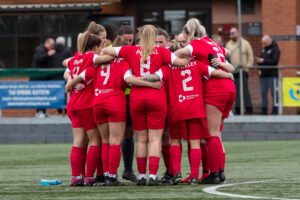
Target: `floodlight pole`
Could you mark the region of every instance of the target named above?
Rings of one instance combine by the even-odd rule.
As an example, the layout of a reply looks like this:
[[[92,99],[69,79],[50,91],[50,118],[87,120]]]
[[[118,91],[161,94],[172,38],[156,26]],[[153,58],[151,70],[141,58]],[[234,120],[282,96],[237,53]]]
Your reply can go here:
[[[238,19],[239,35],[239,53],[240,65],[243,66],[242,51],[242,27],[241,10],[241,0],[237,0],[238,15]],[[240,95],[240,115],[244,115],[244,106],[243,83],[243,69],[242,67],[239,71],[239,75]]]

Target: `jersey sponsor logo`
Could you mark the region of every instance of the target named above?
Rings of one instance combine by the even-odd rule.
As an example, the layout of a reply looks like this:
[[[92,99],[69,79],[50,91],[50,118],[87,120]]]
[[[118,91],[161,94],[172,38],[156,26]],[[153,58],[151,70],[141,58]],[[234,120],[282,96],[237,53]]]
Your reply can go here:
[[[95,96],[97,96],[101,94],[101,90],[97,89],[95,89]]]
[[[199,95],[197,94],[193,94],[195,95],[189,95],[183,96],[185,95],[180,95],[179,94],[178,99],[180,103],[186,100],[191,100],[199,97]]]
[[[98,95],[108,93],[112,91],[114,90],[112,89],[105,89],[103,90],[95,89],[95,96],[100,96]]]
[[[179,95],[179,102],[183,102],[185,100],[185,96],[181,95]]]

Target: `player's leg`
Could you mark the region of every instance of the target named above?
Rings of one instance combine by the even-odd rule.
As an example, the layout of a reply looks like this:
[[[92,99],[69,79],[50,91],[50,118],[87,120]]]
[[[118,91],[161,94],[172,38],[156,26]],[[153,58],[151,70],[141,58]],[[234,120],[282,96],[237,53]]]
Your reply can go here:
[[[166,170],[163,176],[159,181],[163,183],[170,183],[173,177],[172,168],[172,162],[170,158],[170,142],[171,144],[170,132],[169,128],[165,128],[163,132],[162,139],[162,150],[161,150],[164,162],[166,169]]]
[[[135,145],[134,144],[134,133],[132,127],[132,122],[131,117],[129,111],[129,104],[130,98],[129,100],[129,95],[125,95],[127,96],[127,115],[126,128],[124,138],[122,142],[121,149],[122,147],[122,152],[124,167],[124,171],[122,177],[124,179],[129,180],[133,182],[137,182],[137,178],[133,170],[133,165],[134,149]]]
[[[182,177],[181,170],[181,160],[182,156],[181,139],[184,136],[182,135],[186,135],[186,123],[183,119],[183,121],[170,122],[170,133],[171,139],[170,156],[172,164],[172,170],[173,174],[172,183],[176,185],[177,184],[180,182],[181,182]]]
[[[146,185],[146,172],[147,166],[148,144],[148,131],[146,130],[135,130],[136,136],[136,159],[138,172],[139,174],[137,184],[139,186]]]
[[[86,161],[86,174],[85,183],[87,186],[91,186],[97,183],[97,182],[94,177],[95,175],[96,169],[98,165],[100,157],[100,145],[99,147],[100,140],[100,136],[99,132],[97,128],[92,129],[86,130],[89,141],[90,146],[87,154]]]
[[[147,163],[148,147],[147,149],[148,141],[148,136],[147,123],[146,114],[145,101],[143,100],[131,100],[130,103],[130,114],[132,118],[132,126],[136,135],[136,157],[137,167],[139,175],[137,183],[138,186],[141,186],[146,185],[146,173]]]
[[[205,104],[207,126],[210,137],[208,140],[208,160],[210,172],[211,172],[209,176],[208,176],[202,180],[202,183],[207,184],[207,183],[214,184],[220,183],[219,174],[219,165],[221,156],[222,148],[222,144],[220,138],[220,128],[222,121],[222,112],[216,107],[210,104]]]
[[[162,140],[163,129],[149,129],[149,135],[148,133],[149,143],[149,181],[148,185],[151,186],[158,185],[159,183],[157,178],[156,176],[159,166],[160,156],[161,138]]]
[[[148,185],[150,186],[159,184],[159,182],[156,176],[158,170],[160,157],[160,150],[163,131],[165,127],[165,123],[167,112],[167,107],[166,102],[163,102],[159,100],[147,100],[146,102],[147,118],[147,125],[149,132],[148,136],[149,138],[149,172],[150,176],[149,177],[149,181]]]
[[[98,129],[100,132],[101,137],[102,141],[101,148],[101,157],[103,169],[105,181],[106,180],[109,178],[109,128],[108,123],[100,123],[102,124],[97,124],[98,128]]]
[[[200,144],[201,137],[202,138],[208,137],[208,132],[206,135],[204,130],[202,129],[204,128],[202,119],[188,119],[187,122],[188,137],[190,145],[190,158],[191,178],[189,182],[190,184],[194,184],[199,182],[199,172],[202,155]]]
[[[208,143],[207,139],[201,139],[200,141],[202,156],[202,175],[200,179],[201,180],[202,180],[210,174],[210,172],[208,164],[208,147],[207,143]]]
[[[71,186],[83,186],[84,182],[81,175],[83,165],[82,165],[84,158],[85,138],[86,136],[83,127],[81,128],[73,128],[73,144],[70,155],[70,161],[72,173]]]
[[[113,111],[107,110],[108,116],[110,137],[109,138],[109,180],[108,185],[115,186],[120,186],[125,185],[118,181],[117,176],[117,171],[119,167],[121,158],[121,143],[123,139],[126,125],[126,113],[119,112],[117,111]]]
[[[83,126],[80,122],[80,120],[76,112],[77,111],[72,111],[68,108],[68,116],[70,119],[72,123],[73,140],[73,144],[70,155],[70,161],[72,173],[71,184],[69,185],[74,186],[83,186],[84,182],[81,175],[82,173],[83,167],[82,163],[84,162],[84,157],[85,141],[86,135]]]

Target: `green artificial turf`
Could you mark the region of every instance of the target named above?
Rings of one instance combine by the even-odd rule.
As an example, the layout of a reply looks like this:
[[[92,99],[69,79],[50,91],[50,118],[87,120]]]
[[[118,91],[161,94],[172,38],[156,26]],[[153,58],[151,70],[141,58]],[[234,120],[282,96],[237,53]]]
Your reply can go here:
[[[238,199],[234,198],[204,193],[201,189],[212,185],[199,185],[191,186],[187,185],[150,187],[138,187],[129,182],[126,182],[127,186],[121,187],[70,187],[69,184],[71,172],[69,162],[69,155],[72,144],[24,144],[10,145],[2,144],[0,147],[0,199],[71,199],[168,199]],[[227,187],[219,188],[218,191],[222,192],[245,195],[252,195],[262,197],[266,197],[289,198],[300,199],[300,140],[296,141],[269,141],[235,142],[225,142],[226,154],[226,173],[227,179],[226,184],[253,181],[267,180],[271,182],[237,185]],[[58,179],[64,182],[62,185],[52,186],[40,186],[40,179]],[[184,178],[189,170],[188,160],[186,154],[186,143],[184,143],[184,150],[182,164],[182,170]],[[161,158],[159,173],[160,177],[164,170],[163,162]],[[118,172],[121,178],[123,166],[122,162]],[[135,170],[136,172],[136,164],[134,163]]]

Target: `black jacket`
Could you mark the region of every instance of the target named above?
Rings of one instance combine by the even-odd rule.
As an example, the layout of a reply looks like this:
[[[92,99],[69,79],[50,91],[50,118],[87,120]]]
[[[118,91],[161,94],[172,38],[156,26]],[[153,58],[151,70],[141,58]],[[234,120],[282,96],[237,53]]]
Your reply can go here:
[[[55,46],[55,50],[56,52],[53,56],[52,68],[64,68],[64,65],[63,67],[62,63],[65,59],[73,56],[73,55],[70,49],[60,44],[56,44]]]
[[[275,41],[273,41],[272,44],[262,49],[260,56],[260,58],[264,58],[264,62],[258,65],[267,65],[274,66],[278,65],[278,64],[280,57],[280,51]],[[261,69],[261,77],[264,77],[277,76],[278,72],[278,70],[276,69]]]
[[[33,59],[32,68],[50,68],[52,64],[52,56],[49,56],[46,49],[43,44],[42,44],[37,47],[36,46],[35,53]]]

